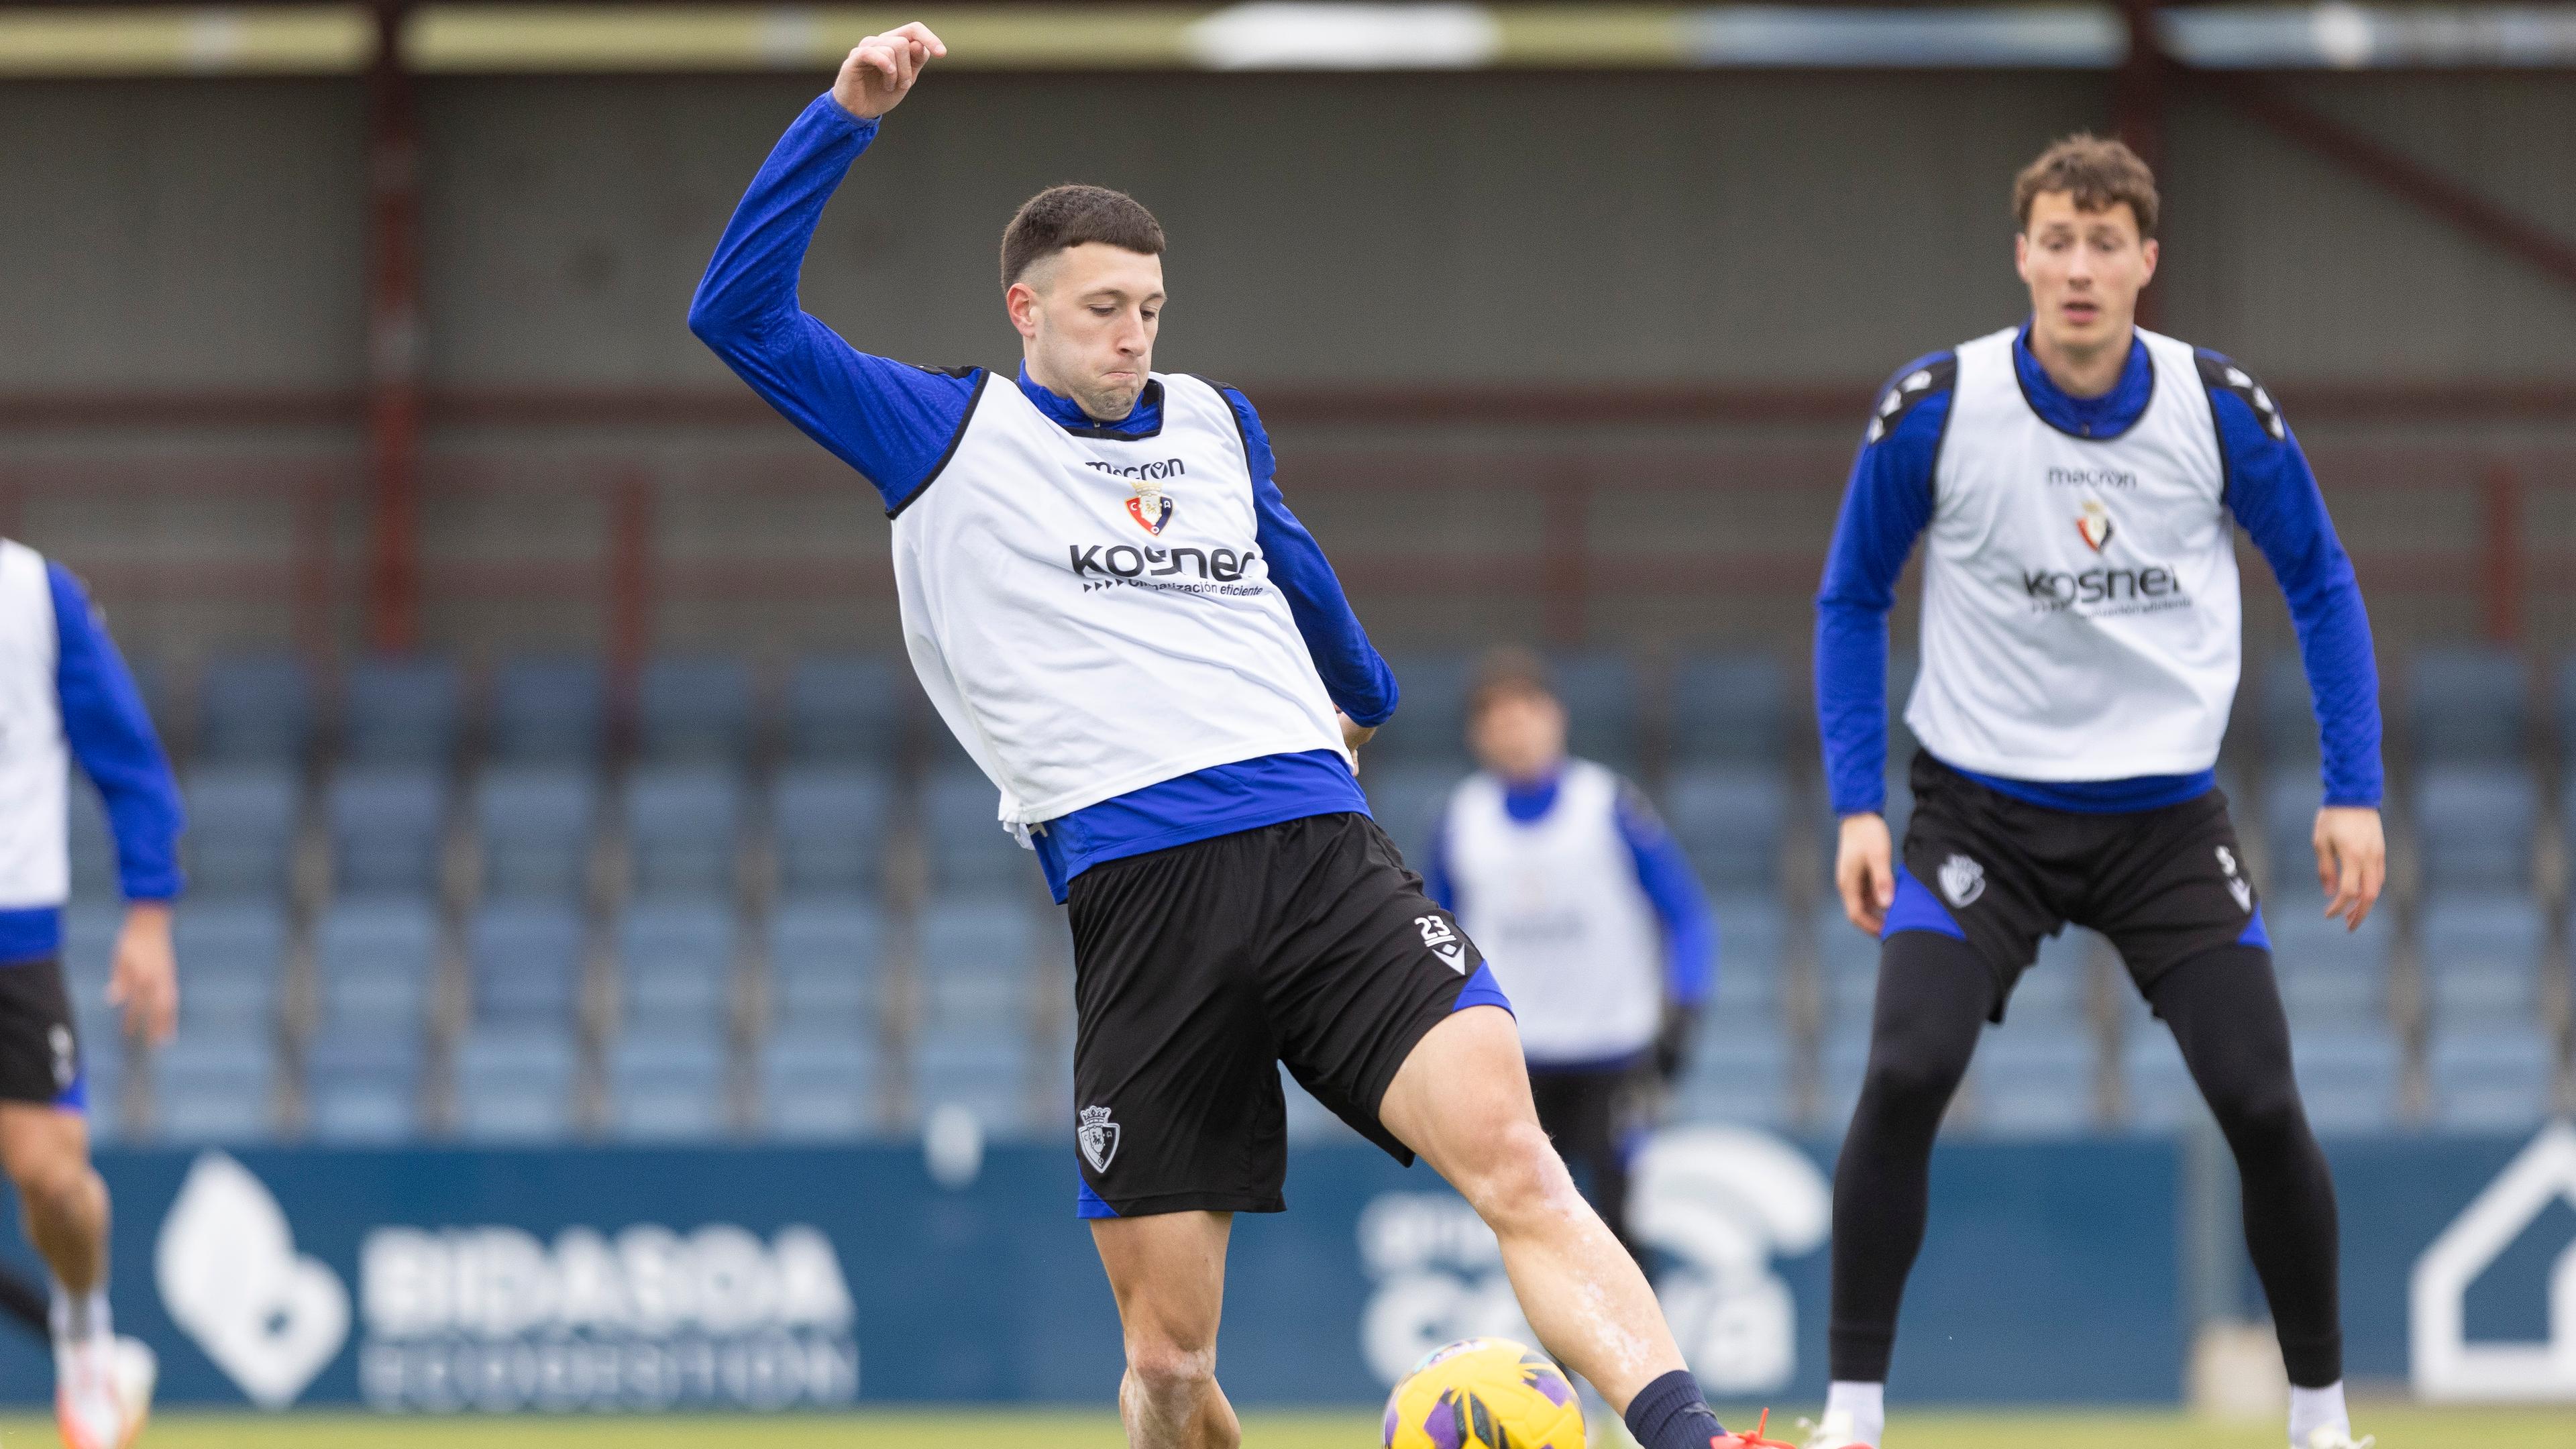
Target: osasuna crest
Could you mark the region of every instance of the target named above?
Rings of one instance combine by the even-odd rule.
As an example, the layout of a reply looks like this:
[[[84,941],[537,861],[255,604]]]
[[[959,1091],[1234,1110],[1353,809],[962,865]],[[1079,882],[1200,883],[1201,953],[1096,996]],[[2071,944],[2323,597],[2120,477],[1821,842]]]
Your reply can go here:
[[[2098,553],[2104,548],[2114,533],[2113,522],[2102,504],[2095,500],[2087,500],[2082,504],[2080,513],[2075,522],[2078,533],[2089,548]]]
[[[1965,907],[1980,897],[1986,883],[1982,866],[1961,854],[1952,854],[1940,867],[1937,873],[1942,892],[1954,907]]]
[[[1135,484],[1135,496],[1126,502],[1126,508],[1133,519],[1150,534],[1159,536],[1173,514],[1175,504],[1169,496],[1149,483]]]
[[[1111,1109],[1104,1107],[1087,1107],[1080,1111],[1077,1138],[1080,1150],[1095,1172],[1105,1171],[1116,1153],[1120,1137],[1120,1127],[1111,1120]]]

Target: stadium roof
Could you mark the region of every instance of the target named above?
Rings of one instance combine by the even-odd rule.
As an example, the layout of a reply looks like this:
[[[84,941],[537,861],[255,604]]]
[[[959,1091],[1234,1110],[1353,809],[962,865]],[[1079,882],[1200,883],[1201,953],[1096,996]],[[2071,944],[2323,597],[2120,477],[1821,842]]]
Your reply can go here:
[[[407,68],[429,73],[813,71],[827,69],[863,35],[913,18],[927,21],[953,45],[949,67],[1021,70],[1358,70],[1814,68],[2116,69],[2127,55],[2129,30],[2120,6],[2108,3],[1943,6],[1293,3],[1041,5],[1012,4],[828,5],[692,4],[423,4],[406,8],[398,33]],[[2209,69],[2559,68],[2576,66],[2576,7],[2538,4],[2214,4],[2164,8],[2157,16],[2165,48],[2176,60]],[[378,52],[376,10],[363,4],[29,6],[0,0],[0,74],[23,76],[338,74],[364,69]]]

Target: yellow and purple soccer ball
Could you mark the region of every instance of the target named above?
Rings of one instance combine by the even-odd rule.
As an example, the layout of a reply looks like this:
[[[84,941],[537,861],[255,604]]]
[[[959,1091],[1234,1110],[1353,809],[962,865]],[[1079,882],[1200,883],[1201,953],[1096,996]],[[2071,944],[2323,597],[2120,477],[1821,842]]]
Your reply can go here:
[[[1395,1385],[1385,1409],[1383,1449],[1585,1449],[1585,1426],[1581,1405],[1567,1376],[1545,1356],[1514,1341],[1499,1338],[1474,1338],[1451,1343],[1428,1354]]]

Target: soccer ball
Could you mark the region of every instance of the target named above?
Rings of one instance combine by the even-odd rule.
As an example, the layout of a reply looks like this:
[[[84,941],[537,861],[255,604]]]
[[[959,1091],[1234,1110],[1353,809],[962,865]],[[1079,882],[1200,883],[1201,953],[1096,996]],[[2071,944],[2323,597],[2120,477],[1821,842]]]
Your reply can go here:
[[[1585,1449],[1585,1425],[1581,1406],[1569,1380],[1548,1358],[1518,1343],[1501,1338],[1474,1338],[1451,1343],[1427,1355],[1394,1386],[1385,1411],[1383,1449]]]

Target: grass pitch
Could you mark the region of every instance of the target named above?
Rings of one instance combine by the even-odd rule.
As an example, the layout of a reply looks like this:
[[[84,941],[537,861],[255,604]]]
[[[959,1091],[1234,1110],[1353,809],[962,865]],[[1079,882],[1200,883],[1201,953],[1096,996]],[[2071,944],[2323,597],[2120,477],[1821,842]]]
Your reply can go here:
[[[326,1415],[171,1414],[157,1417],[138,1449],[1125,1449],[1115,1418],[1106,1412],[882,1411],[847,1415],[756,1418],[707,1415],[654,1418],[392,1418]],[[2222,1428],[2168,1412],[2117,1411],[2084,1413],[1930,1412],[1903,1415],[1890,1438],[1895,1449],[2282,1449],[2283,1435],[2277,1424]],[[2565,1449],[2576,1444],[2576,1410],[2494,1410],[2362,1405],[2356,1428],[2377,1436],[2381,1449]],[[1379,1440],[1373,1414],[1254,1412],[1245,1414],[1245,1449],[1373,1449]],[[51,1421],[21,1416],[0,1419],[0,1449],[49,1449],[58,1442]],[[1774,1411],[1771,1436],[1795,1441],[1790,1414]],[[1730,1428],[1750,1428],[1752,1416],[1729,1412]]]

